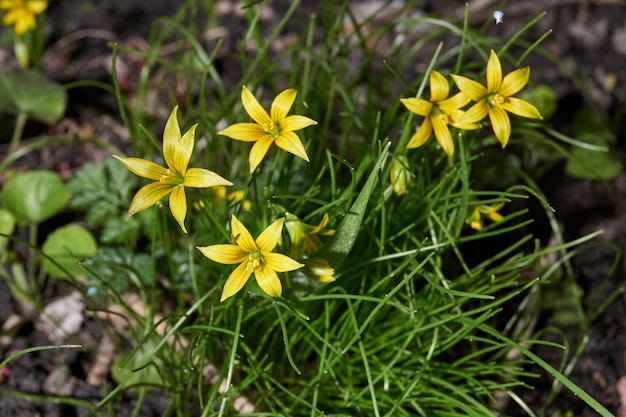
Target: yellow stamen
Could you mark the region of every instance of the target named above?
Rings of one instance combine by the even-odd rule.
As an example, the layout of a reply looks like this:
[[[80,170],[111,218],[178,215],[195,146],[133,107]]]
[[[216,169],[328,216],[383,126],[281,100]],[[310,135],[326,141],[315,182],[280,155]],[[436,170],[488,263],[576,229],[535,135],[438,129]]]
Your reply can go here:
[[[262,252],[260,249],[256,249],[248,253],[247,260],[246,271],[252,272],[256,269],[262,266],[264,263]]]

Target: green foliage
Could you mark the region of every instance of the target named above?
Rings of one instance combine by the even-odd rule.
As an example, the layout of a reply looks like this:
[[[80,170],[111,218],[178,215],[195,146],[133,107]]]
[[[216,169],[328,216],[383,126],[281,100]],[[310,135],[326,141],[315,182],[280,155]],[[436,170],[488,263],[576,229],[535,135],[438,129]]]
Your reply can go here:
[[[86,291],[89,296],[100,297],[108,291],[118,295],[123,293],[131,286],[143,287],[148,285],[151,281],[153,274],[152,260],[150,255],[142,253],[135,253],[123,247],[104,247],[101,251],[83,262],[83,264],[89,273],[86,277]]]
[[[577,357],[565,356],[559,370],[532,353],[533,345],[562,346],[542,340],[544,329],[534,328],[535,306],[554,310],[556,320],[585,329],[605,304],[586,307],[576,289],[570,261],[596,234],[543,246],[529,234],[528,198],[539,198],[548,216],[553,214],[528,173],[554,156],[533,147],[538,141],[561,159],[567,152],[551,140],[555,137],[591,153],[615,143],[608,135],[592,138],[581,115],[574,140],[552,131],[537,118],[500,118],[494,128],[486,115],[474,130],[456,122],[473,106],[496,98],[505,104],[508,96],[473,98],[474,103],[441,109],[430,75],[438,71],[436,90],[459,90],[448,74],[461,75],[484,84],[488,57],[499,62],[508,75],[539,45],[523,39],[541,14],[507,40],[485,35],[486,28],[470,28],[468,7],[463,22],[413,13],[413,1],[387,11],[388,2],[368,17],[359,16],[348,1],[320,2],[316,14],[302,13],[300,1],[290,2],[274,26],[264,24],[263,11],[268,2],[254,2],[243,9],[245,31],[224,54],[222,42],[203,37],[220,28],[215,17],[202,24],[201,14],[216,16],[213,2],[187,2],[178,13],[155,22],[147,51],[118,47],[144,61],[134,99],[129,101],[115,85],[121,113],[133,142],[133,156],[159,163],[142,165],[142,174],[154,182],[144,209],[123,222],[131,200],[139,187],[136,176],[112,160],[86,165],[68,184],[71,208],[83,213],[102,250],[81,263],[88,272],[83,287],[95,306],[125,322],[123,331],[104,322],[103,327],[125,341],[112,369],[118,384],[86,414],[92,416],[123,399],[127,390],[139,391],[138,408],[147,389],[162,388],[176,416],[191,416],[190,402],[201,406],[204,415],[222,416],[244,414],[298,416],[502,416],[513,410],[536,415],[517,393],[534,382],[526,367],[535,363],[566,387],[605,417],[611,414],[565,376]],[[317,236],[323,247],[312,255],[300,249],[297,261],[306,264],[310,255],[324,258],[335,281],[322,283],[306,278],[302,270],[278,274],[283,296],[270,298],[253,279],[270,256],[251,249],[242,256],[225,247],[243,236],[233,234],[231,216],[236,215],[255,237],[287,212],[311,226],[328,217],[335,236]],[[289,130],[301,141],[310,161],[292,156],[296,139],[289,134],[270,144],[269,135],[284,132],[241,100],[242,85],[248,86],[264,109],[287,87],[298,91],[289,114],[313,118],[318,125]],[[178,105],[182,132],[198,122],[195,149],[188,162],[186,148],[163,150],[153,117]],[[161,153],[219,173],[237,186],[207,190],[170,170],[162,172]],[[546,120],[554,112],[555,96],[549,88],[539,86],[519,97],[537,105]],[[432,137],[407,149],[417,130],[427,122],[448,129],[455,150],[445,155],[440,146],[444,130],[436,126]],[[160,186],[164,183],[180,209],[185,198],[187,234],[174,225]],[[226,302],[219,302],[225,283],[237,265],[252,274]],[[524,158],[501,147],[490,131],[510,127],[511,142],[524,143]],[[237,123],[254,130],[255,144],[217,134]],[[84,254],[53,234],[48,241],[59,240],[64,253],[52,256],[57,263],[72,254],[68,269]],[[389,153],[394,152],[407,182],[394,194]],[[202,257],[196,248],[214,246],[226,253],[224,265]],[[255,172],[249,172],[249,154],[262,139],[269,148],[253,151],[265,157]],[[295,244],[284,230],[272,251],[288,255]],[[568,294],[568,304],[547,304],[542,297],[552,298],[553,290]],[[475,230],[468,225],[475,214],[492,216]],[[413,98],[415,112],[406,111],[399,98]],[[547,281],[562,284],[567,291],[545,285]],[[593,120],[595,135],[603,123]],[[286,122],[284,113],[270,119]],[[581,337],[573,351],[584,347]],[[552,232],[560,238],[556,220]],[[502,393],[503,403],[493,402]]]
[[[21,68],[11,68],[0,73],[0,110],[14,115],[25,114],[27,118],[47,123],[51,123],[57,120],[65,113],[67,96],[63,87],[48,79],[39,71]]]
[[[49,235],[47,237],[42,247],[42,251],[46,255],[43,260],[43,267],[49,275],[59,278],[72,278],[76,276],[83,275],[85,271],[79,263],[84,259],[94,255],[97,249],[96,241],[89,231],[83,227],[77,224],[70,224],[57,229]]]
[[[100,239],[102,243],[109,244],[133,242],[139,238],[141,231],[141,217],[131,217],[128,223],[124,224],[125,213],[132,194],[138,183],[137,178],[125,169],[120,169],[119,163],[110,157],[104,164],[87,163],[67,184],[67,189],[72,195],[70,202],[71,208],[85,212],[85,219],[91,228],[103,228]]]
[[[61,211],[67,205],[67,198],[65,186],[59,174],[51,171],[37,170],[30,171],[14,175],[7,181],[2,190],[2,202],[18,221],[22,221],[40,223],[50,218]]]
[[[595,151],[579,147],[575,147],[572,151],[566,166],[566,172],[573,177],[596,180],[610,180],[615,178],[622,172],[623,166],[621,161],[617,155],[612,152],[606,152]],[[575,115],[574,122],[574,138],[582,143],[601,146],[611,149],[615,146],[616,138],[602,118],[589,110],[581,110]]]

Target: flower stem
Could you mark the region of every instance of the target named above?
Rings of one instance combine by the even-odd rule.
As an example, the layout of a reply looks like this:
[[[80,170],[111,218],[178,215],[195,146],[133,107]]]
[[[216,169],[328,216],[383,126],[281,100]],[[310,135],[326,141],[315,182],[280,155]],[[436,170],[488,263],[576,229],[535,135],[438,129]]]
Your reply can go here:
[[[27,115],[24,111],[20,111],[17,116],[13,132],[8,154],[9,155],[13,154],[16,151],[23,133],[24,127],[27,119]]]

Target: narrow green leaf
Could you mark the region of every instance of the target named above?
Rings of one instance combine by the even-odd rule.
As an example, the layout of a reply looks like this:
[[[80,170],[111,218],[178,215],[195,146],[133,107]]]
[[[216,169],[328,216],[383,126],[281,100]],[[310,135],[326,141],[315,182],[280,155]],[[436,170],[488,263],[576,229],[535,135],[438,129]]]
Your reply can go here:
[[[356,241],[369,199],[378,182],[382,167],[389,153],[390,142],[388,142],[381,153],[363,188],[357,197],[351,208],[337,228],[334,235],[324,250],[321,256],[327,259],[332,267],[336,269],[344,262],[348,254]]]

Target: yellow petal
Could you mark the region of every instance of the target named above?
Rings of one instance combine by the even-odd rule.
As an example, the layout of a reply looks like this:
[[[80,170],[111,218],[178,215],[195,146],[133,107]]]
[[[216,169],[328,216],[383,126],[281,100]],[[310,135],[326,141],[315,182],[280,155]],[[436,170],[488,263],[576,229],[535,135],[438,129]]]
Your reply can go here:
[[[432,102],[417,98],[408,98],[404,99],[399,99],[405,106],[408,110],[418,115],[423,116],[428,116],[432,109]]]
[[[477,82],[466,77],[453,74],[452,77],[459,90],[469,97],[473,101],[478,102],[482,100],[487,93],[487,89],[481,84]]]
[[[520,91],[528,82],[530,74],[530,67],[525,67],[513,71],[505,76],[501,86],[498,93],[506,97],[510,97]]]
[[[500,142],[503,148],[507,145],[510,137],[511,131],[511,127],[509,118],[507,114],[503,109],[497,107],[493,107],[489,109],[489,115],[493,130],[496,136]]]
[[[277,138],[275,142],[277,146],[309,162],[309,159],[304,147],[298,136],[293,132],[285,131]]]
[[[256,239],[256,247],[260,248],[264,252],[271,252],[275,247],[280,239],[284,221],[284,218],[280,218],[267,227]]]
[[[504,109],[509,112],[523,117],[539,119],[543,119],[543,118],[539,111],[535,106],[524,100],[512,97],[509,97],[507,102],[501,106]]]
[[[233,238],[234,243],[240,247],[244,252],[249,252],[258,248],[247,228],[232,214],[231,221],[231,231]]]
[[[325,213],[319,225],[313,228],[310,233],[315,234],[320,233],[318,234],[327,235],[332,235],[334,234],[334,230],[330,229],[328,230],[324,230],[329,221],[329,214]]]
[[[271,124],[272,120],[265,110],[256,99],[253,94],[249,91],[245,85],[242,88],[242,103],[246,111],[253,120],[258,124],[262,126]]]
[[[476,123],[484,119],[487,115],[489,111],[489,106],[483,101],[479,101],[471,107],[457,120],[453,123],[456,125],[461,125],[467,123]]]
[[[169,168],[175,168],[174,159],[174,155],[176,151],[176,148],[181,139],[181,135],[179,125],[177,118],[177,114],[178,106],[175,106],[171,112],[166,123],[163,136],[163,150],[165,162]],[[184,172],[177,172],[183,174]]]
[[[457,110],[450,110],[448,113],[452,120],[451,125],[459,129],[466,130],[473,130],[477,129],[481,127],[480,123],[478,123],[481,119],[471,120],[465,116],[467,112],[461,110],[455,109]],[[477,114],[476,116],[481,116]],[[462,120],[462,122],[459,121]]]
[[[187,211],[187,202],[185,192],[183,186],[178,186],[173,189],[169,201],[170,211],[184,233],[187,233],[184,223],[186,217]]]
[[[407,149],[417,148],[423,145],[427,141],[430,136],[432,132],[432,123],[430,122],[430,118],[425,118],[423,122],[417,131],[410,140],[407,145]]]
[[[119,161],[131,172],[141,177],[153,180],[158,181],[163,177],[168,176],[167,169],[151,161],[138,158],[123,158],[116,155],[112,156]]]
[[[265,293],[272,297],[276,297],[282,295],[282,288],[281,283],[275,271],[268,267],[259,267],[254,270],[255,277],[258,284]]]
[[[30,0],[26,2],[26,6],[30,12],[36,15],[41,13],[46,9],[48,5],[48,1],[38,0]]]
[[[265,259],[267,268],[270,268],[278,272],[283,272],[292,271],[300,268],[304,266],[304,264],[300,263],[289,257],[285,255],[277,253],[270,252],[263,255]]]
[[[261,126],[255,123],[237,123],[219,131],[216,133],[218,134],[226,136],[236,140],[251,142],[256,141],[267,136],[267,134]]]
[[[273,121],[279,124],[283,128],[283,122],[291,108],[295,100],[297,93],[297,91],[293,89],[286,89],[277,96],[274,100],[271,106],[270,112],[270,116]]]
[[[14,30],[17,35],[21,35],[28,31],[28,30],[36,28],[36,21],[35,16],[29,13],[22,11],[20,11],[18,16],[16,16]]]
[[[220,302],[222,302],[233,295],[240,291],[246,283],[251,275],[251,271],[247,269],[247,263],[242,263],[231,273],[225,284],[221,297]]]
[[[216,262],[224,264],[236,264],[241,263],[247,260],[247,254],[238,245],[228,244],[220,244],[203,247],[196,247],[206,257]]]
[[[172,167],[175,171],[184,176],[188,167],[194,147],[195,135],[195,131],[198,124],[194,124],[182,137],[174,150],[173,166]]]
[[[284,119],[281,124],[281,128],[285,131],[296,131],[312,125],[317,125],[316,121],[307,117],[303,116],[296,115],[292,115]]]
[[[442,110],[447,113],[449,110],[462,108],[470,102],[470,98],[464,93],[460,92],[449,98],[438,103],[438,107]]]
[[[438,142],[442,148],[445,153],[450,157],[454,154],[454,145],[451,134],[447,125],[442,120],[436,117],[431,119],[435,136]]]
[[[494,50],[491,50],[489,59],[487,63],[486,73],[487,79],[487,92],[494,92],[499,91],[502,84],[502,68],[498,57]]]
[[[271,136],[266,136],[257,141],[253,146],[250,152],[249,157],[250,173],[252,174],[256,169],[263,159],[267,153],[274,140]]]
[[[491,221],[496,222],[503,220],[503,216],[500,214],[494,211],[487,214],[488,217]]]
[[[172,191],[172,188],[168,185],[157,182],[153,182],[141,188],[136,194],[131,202],[126,219],[138,212],[150,207],[160,200]]]
[[[438,102],[443,100],[447,98],[449,93],[449,86],[448,82],[444,76],[440,73],[434,70],[430,73],[430,88],[431,92],[430,101],[433,102]]]
[[[231,186],[234,184],[213,172],[202,168],[189,168],[185,175],[184,186],[188,187],[201,188],[220,186]]]

